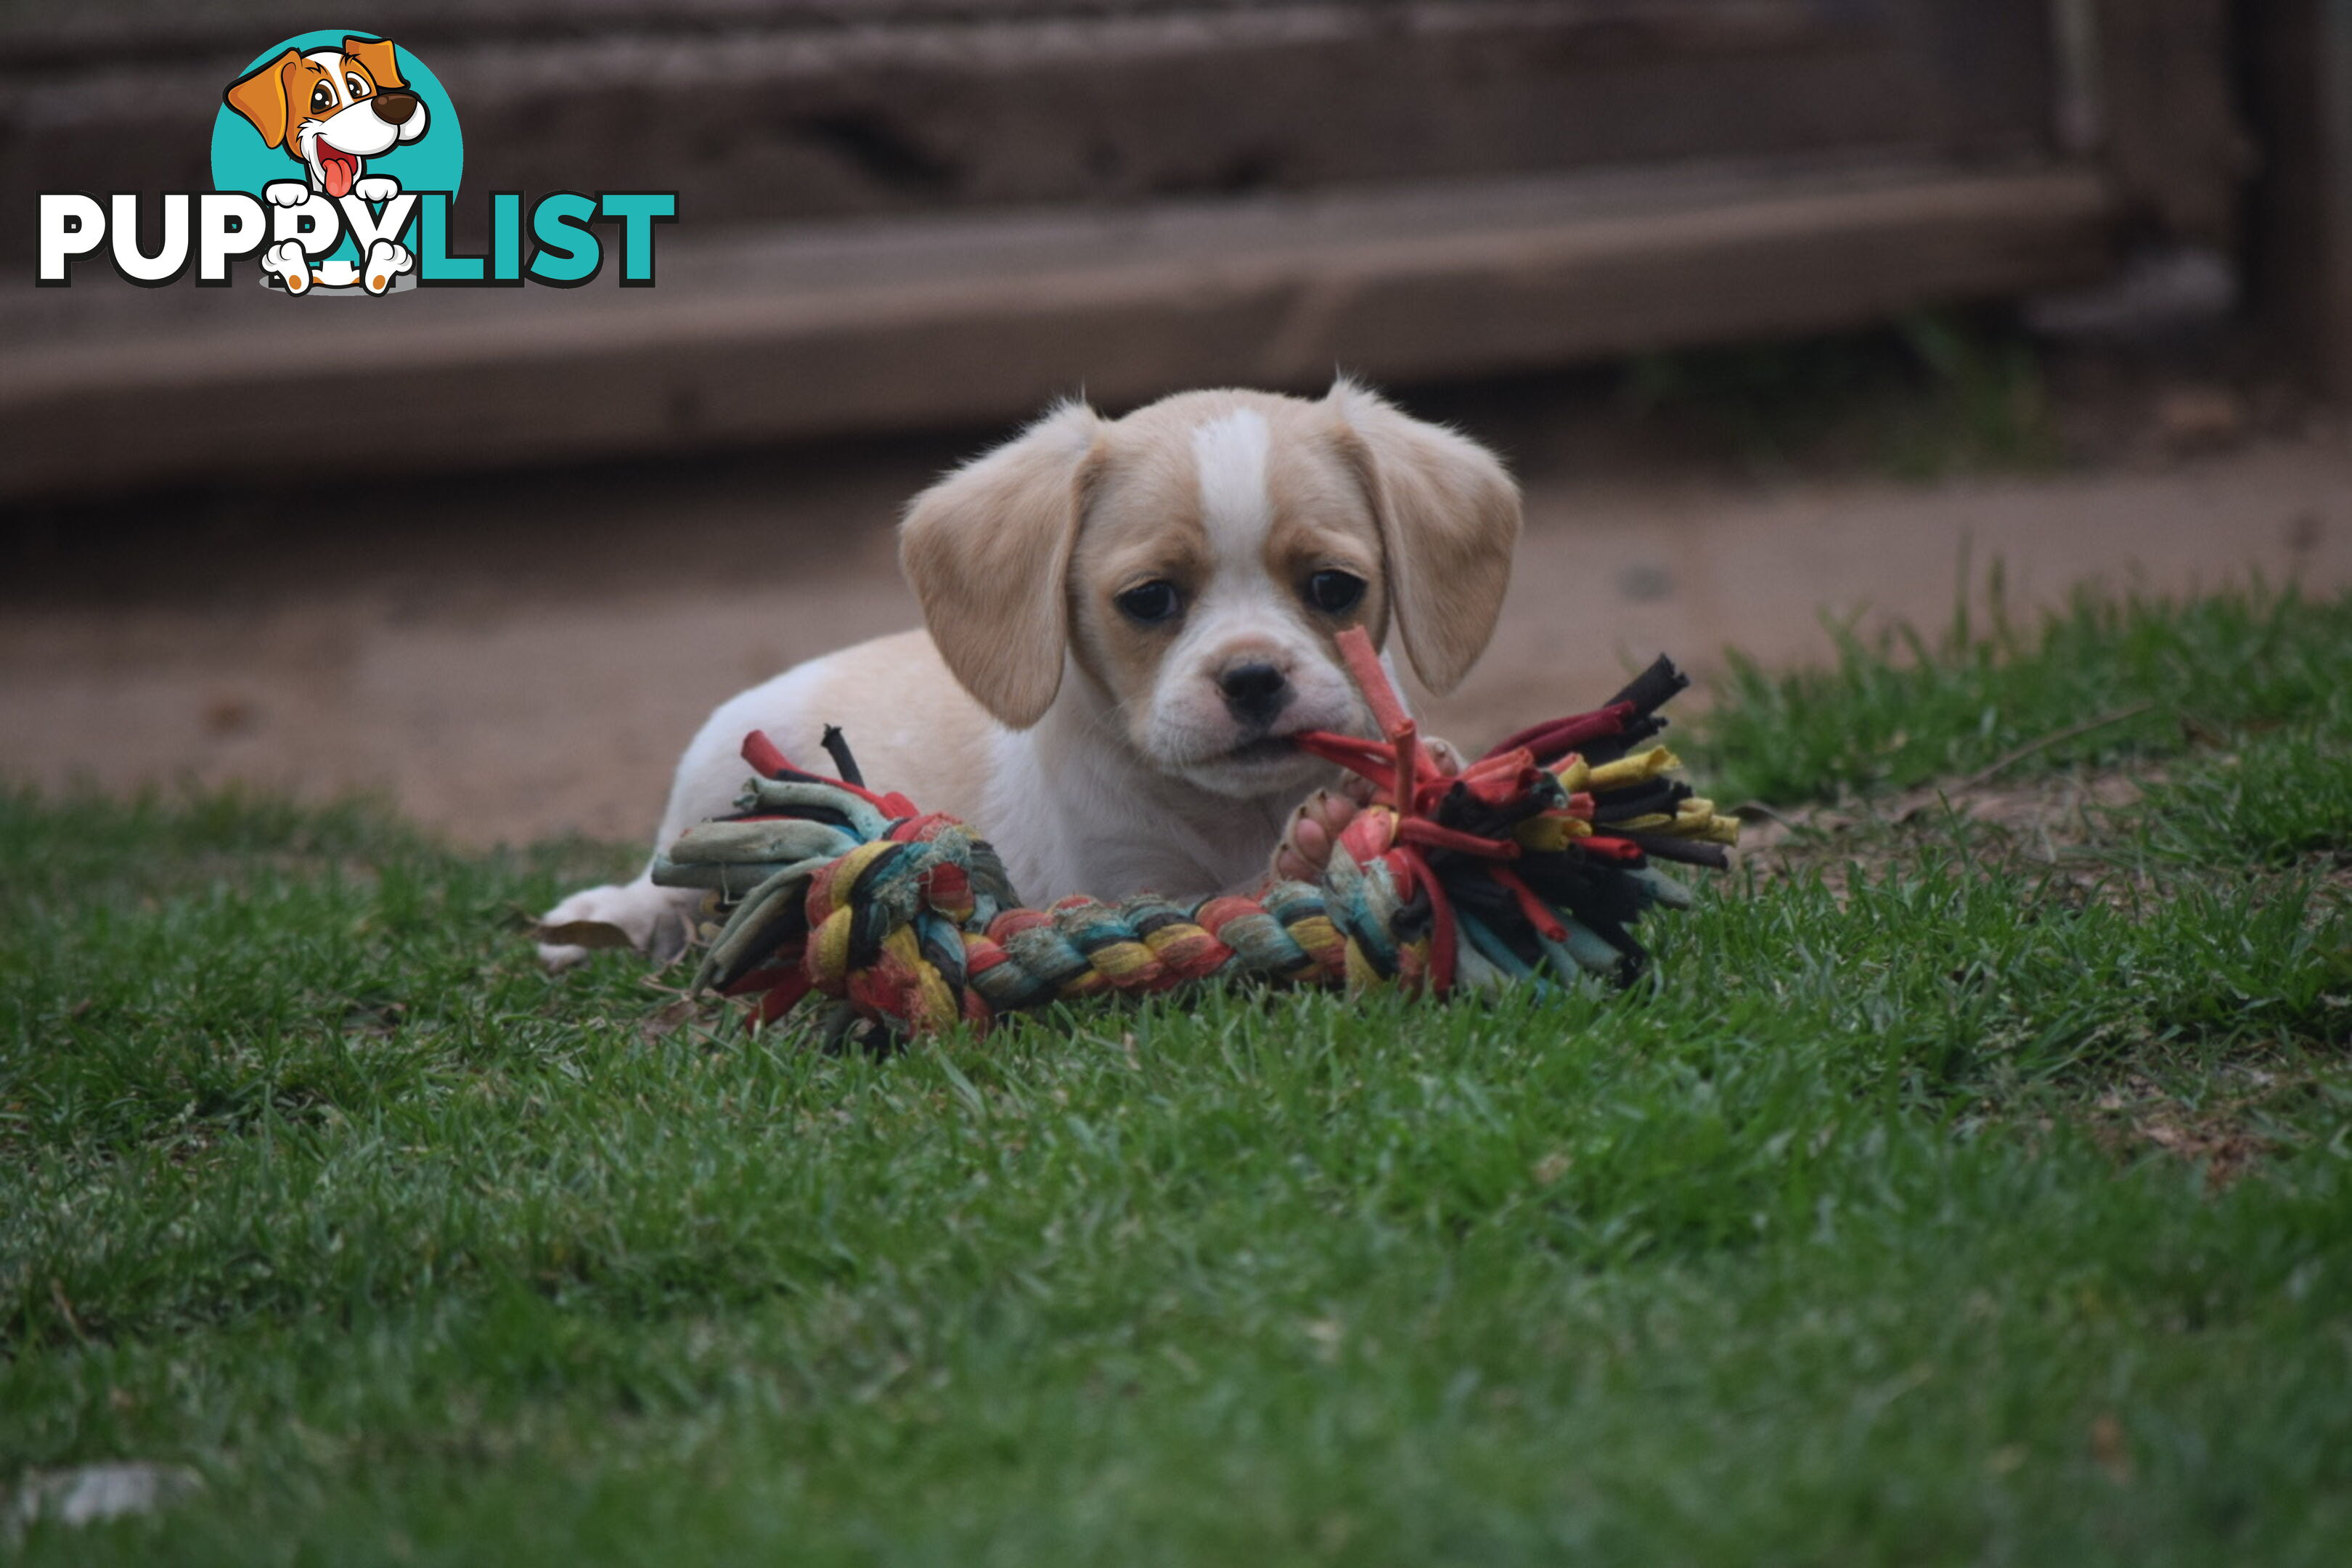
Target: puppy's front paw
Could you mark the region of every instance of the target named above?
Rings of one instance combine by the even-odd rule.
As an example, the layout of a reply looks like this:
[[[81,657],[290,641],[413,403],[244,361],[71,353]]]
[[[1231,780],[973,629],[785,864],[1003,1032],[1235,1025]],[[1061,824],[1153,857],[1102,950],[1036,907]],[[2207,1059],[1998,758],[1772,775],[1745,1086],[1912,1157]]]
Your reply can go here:
[[[355,182],[352,189],[362,201],[373,204],[388,202],[399,195],[401,186],[396,179],[386,175],[368,175]]]
[[[372,294],[381,294],[388,289],[397,274],[410,270],[414,264],[412,256],[404,247],[391,241],[379,240],[371,245],[362,274],[367,290]]]
[[[262,259],[263,268],[279,278],[289,293],[299,294],[307,289],[312,280],[308,257],[299,240],[288,239],[264,249]]]
[[[1321,879],[1340,834],[1360,811],[1362,804],[1343,786],[1341,790],[1318,790],[1294,811],[1273,854],[1269,868],[1275,879],[1312,882]]]
[[[1364,805],[1370,804],[1379,785],[1349,772],[1335,789],[1318,790],[1293,812],[1271,858],[1270,868],[1276,879],[1318,880],[1328,865],[1334,845]],[[1457,774],[1463,770],[1463,758],[1458,749],[1438,737],[1423,738],[1422,750],[1444,774]]]
[[[308,202],[312,195],[310,188],[306,183],[298,181],[278,181],[266,184],[262,194],[266,201],[274,205],[283,207],[298,207]]]

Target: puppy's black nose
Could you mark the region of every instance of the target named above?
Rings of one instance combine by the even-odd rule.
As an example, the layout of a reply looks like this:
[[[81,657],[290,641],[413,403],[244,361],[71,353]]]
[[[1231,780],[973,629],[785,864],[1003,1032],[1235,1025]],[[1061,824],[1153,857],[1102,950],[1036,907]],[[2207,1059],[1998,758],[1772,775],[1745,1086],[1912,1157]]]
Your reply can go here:
[[[1219,684],[1228,710],[1237,721],[1258,726],[1269,722],[1287,703],[1290,693],[1286,677],[1277,667],[1263,662],[1246,662],[1231,667],[1219,676]]]
[[[387,89],[378,93],[375,101],[375,111],[379,118],[388,123],[396,125],[403,124],[412,117],[418,107],[419,100],[414,93]]]

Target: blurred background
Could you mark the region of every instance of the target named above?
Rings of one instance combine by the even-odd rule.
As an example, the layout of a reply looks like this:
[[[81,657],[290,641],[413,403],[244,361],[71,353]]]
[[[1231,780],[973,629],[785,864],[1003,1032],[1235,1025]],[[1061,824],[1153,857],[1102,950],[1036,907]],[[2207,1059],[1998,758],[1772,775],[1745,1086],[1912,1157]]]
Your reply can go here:
[[[2081,585],[2175,594],[2256,575],[2331,593],[2352,582],[2352,447],[2330,402],[2352,385],[2352,5],[2333,0],[381,0],[346,14],[256,0],[0,0],[0,258],[21,285],[0,297],[0,775],[51,788],[236,779],[313,797],[361,787],[466,841],[648,830],[677,752],[714,701],[791,662],[917,618],[892,563],[896,509],[932,477],[1073,391],[1112,414],[1182,387],[1234,383],[1314,393],[1341,366],[1501,450],[1528,485],[1530,532],[1495,651],[1433,719],[1465,744],[1604,695],[1622,668],[1664,648],[1705,673],[1731,644],[1774,663],[1822,656],[1835,624],[1940,623],[1999,566],[2012,602],[2048,602]],[[320,24],[387,36],[439,75],[465,128],[457,243],[478,247],[491,190],[677,190],[680,222],[658,233],[657,288],[418,291],[378,300],[287,300],[257,287],[135,289],[87,267],[68,290],[30,287],[37,192],[199,190],[220,90],[264,47]]]

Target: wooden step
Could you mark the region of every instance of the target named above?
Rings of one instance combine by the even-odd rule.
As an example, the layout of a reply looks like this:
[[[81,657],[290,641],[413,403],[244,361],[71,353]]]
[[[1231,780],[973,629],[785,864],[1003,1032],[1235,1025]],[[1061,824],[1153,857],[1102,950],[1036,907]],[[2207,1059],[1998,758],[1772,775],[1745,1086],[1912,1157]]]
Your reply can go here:
[[[259,288],[135,289],[89,268],[69,289],[16,289],[0,306],[0,497],[16,500],[191,482],[438,468],[657,452],[882,428],[1015,420],[1066,392],[1113,408],[1182,386],[1226,383],[1311,389],[1341,366],[1381,382],[1470,376],[1701,342],[1830,329],[1939,302],[2004,296],[2099,277],[2111,264],[2115,199],[2095,171],[2051,164],[1987,171],[1885,163],[1501,179],[1145,205],[698,231],[688,221],[661,232],[655,289],[423,289],[385,299],[287,299]]]
[[[464,128],[467,190],[677,190],[696,222],[771,223],[1307,191],[1356,182],[1560,174],[1607,166],[1902,149],[1913,156],[1978,157],[2046,149],[2053,89],[2042,5],[1976,0],[383,0],[367,18],[440,77]],[[207,184],[209,129],[227,79],[289,26],[283,0],[9,0],[0,16],[0,211],[29,210],[37,191],[187,190]],[[29,225],[0,224],[0,260],[29,251]]]

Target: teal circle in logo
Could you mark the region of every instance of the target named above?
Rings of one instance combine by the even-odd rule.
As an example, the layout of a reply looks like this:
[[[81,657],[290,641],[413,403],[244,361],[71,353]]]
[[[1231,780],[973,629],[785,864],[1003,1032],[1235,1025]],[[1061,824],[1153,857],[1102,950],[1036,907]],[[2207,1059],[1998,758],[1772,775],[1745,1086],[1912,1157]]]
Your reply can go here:
[[[426,131],[413,142],[402,142],[365,159],[365,174],[394,177],[404,192],[445,192],[456,195],[463,165],[463,138],[455,109],[438,78],[405,47],[395,45],[394,61],[403,84],[419,99],[427,115]],[[210,148],[214,189],[261,195],[266,184],[284,181],[310,182],[309,164],[284,146],[273,147],[246,117],[229,107],[225,98],[215,115]],[[379,36],[360,29],[315,29],[289,37],[257,55],[232,80],[240,80],[290,50],[305,54],[322,49],[341,50],[348,37],[375,43]],[[353,255],[348,237],[335,254]]]

